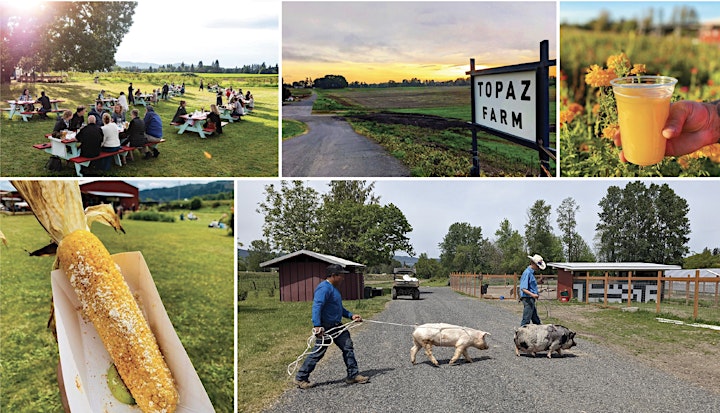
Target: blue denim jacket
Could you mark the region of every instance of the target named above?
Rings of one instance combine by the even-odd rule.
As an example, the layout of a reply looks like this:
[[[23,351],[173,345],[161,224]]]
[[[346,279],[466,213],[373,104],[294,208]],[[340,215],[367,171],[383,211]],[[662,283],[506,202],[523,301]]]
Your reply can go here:
[[[312,318],[313,326],[319,327],[320,326],[333,326],[341,323],[343,317],[351,318],[353,314],[343,307],[341,294],[338,289],[334,287],[329,281],[323,281],[315,288],[312,310]]]
[[[536,280],[532,266],[528,266],[521,276],[519,287],[520,294],[519,295],[521,298],[530,296],[523,292],[523,289],[526,289],[530,291],[535,294],[539,293]]]

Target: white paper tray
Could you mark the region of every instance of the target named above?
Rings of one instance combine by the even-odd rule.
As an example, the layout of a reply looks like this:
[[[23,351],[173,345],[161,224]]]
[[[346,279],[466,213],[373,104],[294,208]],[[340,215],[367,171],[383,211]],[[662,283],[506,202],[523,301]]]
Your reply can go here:
[[[124,404],[116,400],[107,386],[107,370],[112,361],[92,323],[83,319],[81,312],[81,305],[74,290],[62,270],[56,270],[51,273],[51,279],[59,349],[64,385],[71,412],[140,413],[139,407]],[[178,413],[202,413],[215,412],[212,404],[186,352],[173,327],[158,293],[149,270],[140,252],[128,252],[111,256],[121,269],[123,275],[133,294],[138,298],[149,325],[156,337],[162,352],[176,382],[179,394]]]

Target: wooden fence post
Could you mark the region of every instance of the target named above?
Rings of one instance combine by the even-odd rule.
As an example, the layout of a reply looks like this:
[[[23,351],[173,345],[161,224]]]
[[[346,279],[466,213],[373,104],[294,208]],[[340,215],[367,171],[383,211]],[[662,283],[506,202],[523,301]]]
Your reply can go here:
[[[700,272],[699,268],[696,270],[695,281],[695,287],[694,302],[693,319],[696,320],[698,316],[699,293]]]
[[[631,306],[632,296],[632,271],[629,271],[628,274],[628,292],[627,307],[629,307]]]
[[[607,307],[608,305],[608,291],[609,277],[609,273],[607,270],[604,275],[604,306]]]
[[[586,286],[585,287],[585,304],[589,304],[589,297],[590,291],[589,293],[590,287],[590,275],[588,270],[585,275]]]
[[[658,271],[657,274],[658,274],[657,279],[657,288],[656,309],[656,314],[660,314],[660,309],[661,303],[660,305],[661,299],[661,277],[662,271]]]

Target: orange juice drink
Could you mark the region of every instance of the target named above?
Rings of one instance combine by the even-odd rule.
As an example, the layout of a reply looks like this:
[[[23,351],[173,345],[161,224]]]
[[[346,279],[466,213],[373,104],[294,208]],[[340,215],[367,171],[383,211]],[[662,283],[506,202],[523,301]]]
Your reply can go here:
[[[622,141],[622,149],[627,161],[637,165],[645,166],[655,164],[661,161],[665,154],[666,140],[661,134],[669,113],[670,102],[676,79],[668,77],[656,76],[637,76],[615,79],[611,82],[617,103],[618,117]]]

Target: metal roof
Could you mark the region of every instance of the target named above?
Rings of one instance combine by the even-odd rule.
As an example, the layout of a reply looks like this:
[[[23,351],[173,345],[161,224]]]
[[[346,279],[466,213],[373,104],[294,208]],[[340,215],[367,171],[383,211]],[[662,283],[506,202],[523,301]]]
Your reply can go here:
[[[99,191],[92,190],[88,191],[84,191],[82,192],[87,193],[93,195],[105,197],[121,197],[130,198],[134,197],[134,195],[129,193],[117,192],[111,192]]]
[[[699,275],[701,277],[708,277],[713,278],[720,277],[720,268],[707,268],[705,269],[693,269],[671,270],[666,272],[666,276],[673,277],[681,277],[688,276],[694,278],[697,270],[701,271]]]
[[[306,255],[331,264],[338,264],[344,267],[350,266],[357,267],[365,267],[365,265],[330,255],[315,252],[307,250],[301,250],[281,256],[271,260],[261,263],[259,267],[266,267],[302,255]]]
[[[548,263],[549,266],[564,269],[570,271],[657,271],[678,270],[683,267],[676,265],[668,265],[651,263],[635,262],[611,262],[607,263],[589,262],[567,262],[563,263]]]

